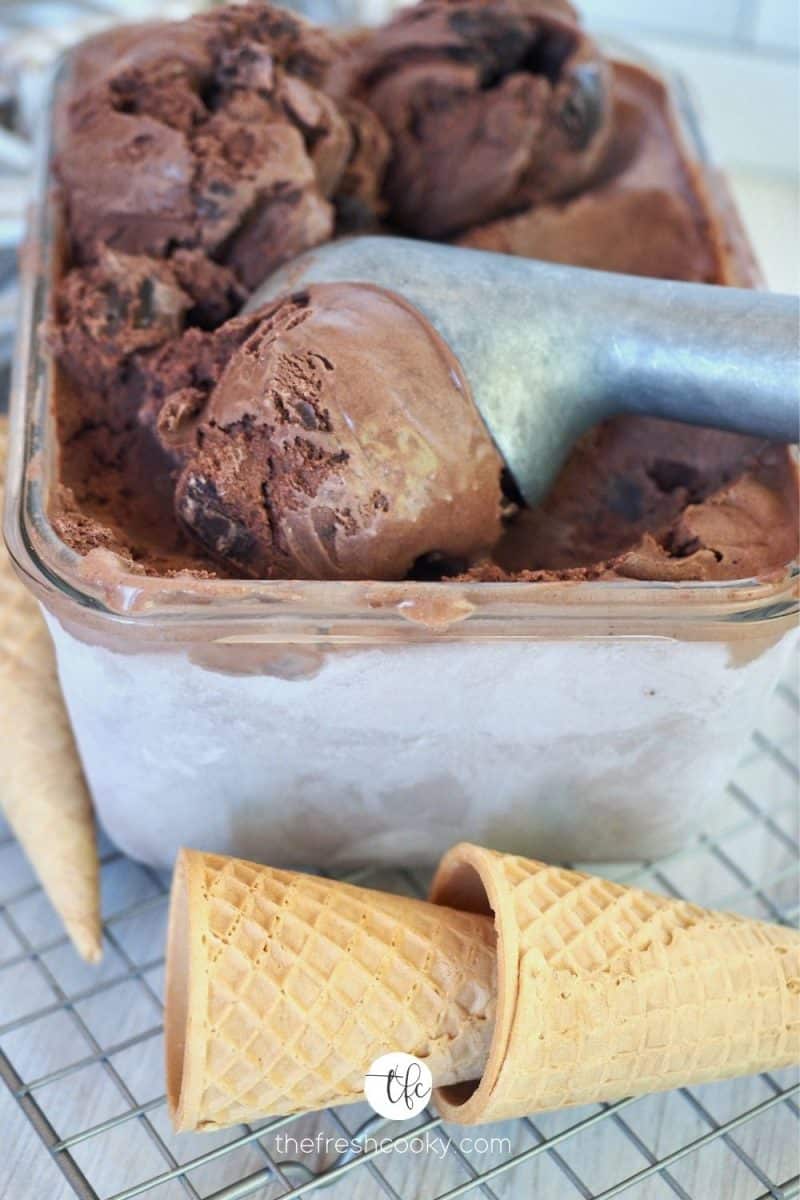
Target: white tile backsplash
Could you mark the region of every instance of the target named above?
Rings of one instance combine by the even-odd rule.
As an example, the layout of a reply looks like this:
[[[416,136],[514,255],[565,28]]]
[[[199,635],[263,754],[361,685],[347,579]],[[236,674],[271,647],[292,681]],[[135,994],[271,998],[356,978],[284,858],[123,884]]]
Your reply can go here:
[[[759,53],[770,53],[782,58],[800,55],[800,0],[577,0],[588,26],[594,30],[667,36],[708,45],[727,46],[740,51],[749,49]]]
[[[773,291],[800,293],[800,222],[797,217],[800,210],[800,189],[796,180],[769,178],[757,173],[734,171],[728,177],[745,226],[752,241],[757,258],[764,272],[768,287]]]
[[[791,60],[740,51],[736,52],[665,37],[654,37],[647,35],[630,39],[660,63],[683,76],[698,107],[703,131],[715,160],[724,166],[797,176],[800,169],[800,98],[796,63]]]
[[[598,29],[625,28],[673,34],[689,34],[706,38],[728,40],[736,35],[741,13],[741,0],[577,0],[588,26]],[[787,3],[794,4],[797,0],[787,0]]]
[[[756,43],[760,46],[798,53],[800,49],[800,5],[797,0],[760,0],[754,33]]]
[[[683,74],[700,103],[706,131],[716,158],[724,165],[795,176],[800,168],[800,0],[575,0],[589,28],[601,36],[605,32],[642,47],[666,65]]]

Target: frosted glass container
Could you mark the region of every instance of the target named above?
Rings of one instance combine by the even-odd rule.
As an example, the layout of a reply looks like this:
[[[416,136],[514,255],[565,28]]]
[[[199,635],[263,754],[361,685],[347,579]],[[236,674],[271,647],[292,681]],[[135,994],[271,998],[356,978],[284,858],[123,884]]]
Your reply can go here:
[[[134,858],[167,867],[180,844],[280,863],[317,863],[326,867],[431,862],[460,838],[539,857],[572,860],[639,858],[665,854],[699,828],[708,805],[722,801],[725,783],[797,636],[798,576],[793,568],[771,579],[685,584],[625,581],[502,584],[253,582],[158,580],[127,573],[102,550],[83,561],[57,538],[47,516],[57,457],[52,398],[60,382],[38,332],[60,267],[59,211],[49,186],[52,147],[49,128],[40,147],[39,182],[23,264],[22,306],[14,386],[6,538],[21,575],[45,610],[56,648],[61,682],[100,819],[112,839]],[[706,163],[690,129],[698,171],[724,218],[738,263],[747,262],[747,246],[717,175]]]

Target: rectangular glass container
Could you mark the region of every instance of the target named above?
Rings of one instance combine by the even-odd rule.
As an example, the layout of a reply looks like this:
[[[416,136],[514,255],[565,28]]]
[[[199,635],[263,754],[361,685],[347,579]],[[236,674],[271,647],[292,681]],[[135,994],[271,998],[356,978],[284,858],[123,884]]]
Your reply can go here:
[[[436,860],[446,847],[462,838],[537,857],[570,860],[639,858],[666,854],[699,827],[707,805],[722,799],[726,780],[797,635],[798,573],[794,568],[777,578],[719,583],[597,582],[489,584],[205,581],[149,578],[123,571],[114,557],[98,552],[92,570],[56,536],[47,516],[58,451],[52,402],[59,379],[40,336],[61,264],[60,213],[51,187],[52,107],[41,142],[29,240],[22,258],[22,301],[15,368],[5,533],[16,566],[44,609],[54,641],[62,687],[100,820],[113,840],[132,857],[166,867],[182,844],[274,862],[339,867],[378,862],[405,865]],[[734,263],[748,262],[748,247],[718,176],[704,158],[692,116],[683,106],[684,130],[703,182],[724,217]]]

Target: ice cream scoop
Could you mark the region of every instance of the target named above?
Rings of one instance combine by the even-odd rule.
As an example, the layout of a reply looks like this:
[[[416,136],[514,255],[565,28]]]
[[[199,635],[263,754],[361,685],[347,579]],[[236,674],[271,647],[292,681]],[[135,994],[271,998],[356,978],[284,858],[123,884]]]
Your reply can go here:
[[[258,578],[398,579],[433,555],[466,562],[495,543],[500,534],[502,460],[472,401],[457,360],[419,311],[395,295],[369,285],[317,285],[230,322],[214,335],[188,334],[161,359],[160,378],[176,385],[161,406],[156,425],[161,439],[183,464],[175,486],[175,513],[185,529],[217,559],[242,574]]]
[[[394,292],[418,309],[443,338],[460,363],[478,409],[525,500],[533,506],[546,494],[573,443],[588,428],[619,411],[644,414],[788,442],[797,441],[800,406],[800,365],[798,361],[799,298],[747,290],[625,276],[392,237],[365,237],[339,241],[309,252],[267,279],[249,301],[249,309],[313,283],[342,281],[370,283]]]

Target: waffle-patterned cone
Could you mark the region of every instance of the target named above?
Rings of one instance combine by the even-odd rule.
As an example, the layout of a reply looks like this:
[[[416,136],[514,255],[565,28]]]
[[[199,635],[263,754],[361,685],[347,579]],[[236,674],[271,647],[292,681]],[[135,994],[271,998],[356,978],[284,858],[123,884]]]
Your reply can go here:
[[[778,1068],[800,1062],[800,932],[719,912],[521,858],[461,843],[444,856],[432,886],[432,900],[466,911],[494,912],[497,934],[498,972],[497,1018],[489,1058],[480,1084],[441,1088],[436,1095],[437,1107],[445,1119],[464,1124],[486,1123],[538,1111],[613,1099]]]
[[[363,1100],[363,1076],[377,1056],[400,1049],[425,1059],[437,1083],[476,1078],[485,1064],[494,1019],[495,973],[494,930],[490,919],[303,874],[277,870],[234,859],[185,850],[179,855],[173,884],[168,940],[165,1028],[168,1100],[177,1130],[210,1129],[264,1117]]]
[[[0,760],[0,804],[78,952],[89,962],[99,961],[102,949],[98,865],[93,811],[60,690],[50,637],[36,603],[15,574],[0,537],[0,723],[4,745]],[[0,418],[0,492],[4,486],[7,431],[5,418]]]

